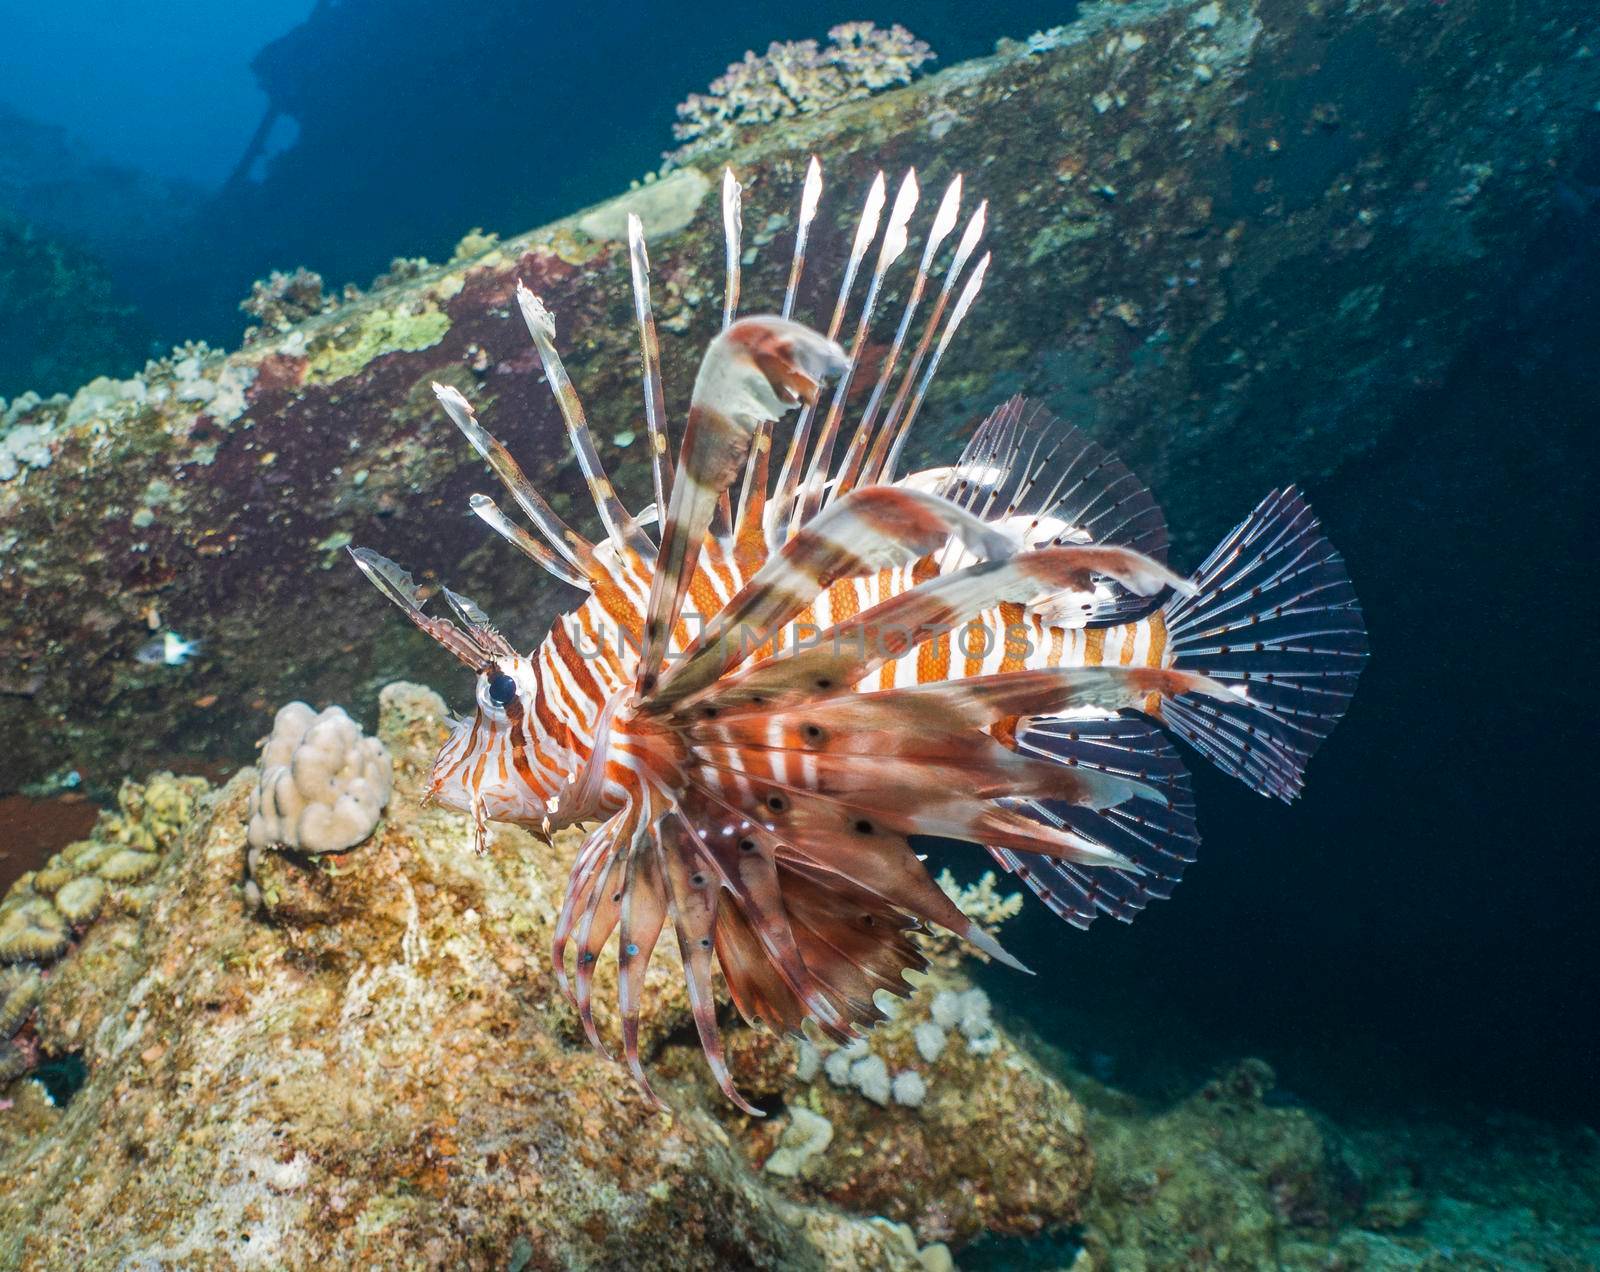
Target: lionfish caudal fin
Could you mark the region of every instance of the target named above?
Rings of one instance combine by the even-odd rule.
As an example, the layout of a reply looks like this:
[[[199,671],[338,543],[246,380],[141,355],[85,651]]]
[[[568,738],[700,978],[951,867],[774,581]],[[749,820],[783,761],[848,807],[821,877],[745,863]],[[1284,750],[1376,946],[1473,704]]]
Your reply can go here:
[[[906,973],[926,966],[914,933],[940,927],[1020,967],[933,882],[912,844],[916,835],[978,843],[1068,922],[1084,927],[1102,912],[1126,920],[1174,886],[1198,846],[1187,776],[1166,734],[1143,714],[1158,705],[1162,724],[1244,779],[1282,795],[1344,704],[1364,645],[1348,580],[1296,494],[1271,497],[1189,582],[1166,569],[1166,521],[1146,489],[1094,440],[1017,398],[994,411],[953,467],[893,477],[931,378],[984,283],[986,206],[969,214],[925,314],[922,301],[961,216],[961,178],[946,187],[911,268],[894,269],[912,242],[920,188],[908,172],[891,199],[881,173],[867,192],[825,333],[792,319],[823,184],[815,159],[806,170],[781,315],[740,318],[742,191],[730,172],[722,184],[726,273],[722,328],[701,361],[675,463],[670,452],[646,247],[637,218],[627,226],[659,549],[613,491],[555,344],[555,319],[520,283],[517,297],[605,532],[591,543],[558,516],[456,390],[437,387],[442,405],[539,533],[529,535],[480,494],[471,507],[494,530],[562,581],[616,598],[615,565],[632,560],[650,572],[648,594],[631,618],[637,661],[605,704],[563,807],[597,809],[600,789],[624,789],[580,847],[553,936],[552,961],[591,1044],[609,1056],[593,1013],[594,967],[608,949],[617,957],[621,1058],[652,1099],[641,1058],[642,986],[652,954],[670,926],[681,953],[695,1025],[716,1082],[747,1113],[724,1058],[714,979],[751,1025],[845,1041],[882,1019],[875,993],[909,994]],[[1162,612],[1176,660],[1169,666],[1021,666],[980,674],[943,670],[906,687],[886,663],[917,658],[932,631],[952,629],[1002,605],[1032,611],[1058,627],[1105,627]],[[510,648],[474,604],[446,591],[460,625],[423,614],[418,589],[399,567],[360,549],[361,568],[413,621],[476,670]],[[810,647],[771,638],[844,583],[864,588]],[[731,594],[691,640],[685,605]],[[886,287],[904,296],[890,334],[872,335]],[[889,346],[869,385],[857,373],[885,339]],[[798,407],[775,475],[776,427]],[[898,570],[904,582],[884,595],[867,585]],[[1248,659],[1229,633],[1251,626]],[[844,412],[866,399],[853,429]],[[855,286],[876,245],[861,297]]]
[[[1193,576],[1194,592],[1174,598],[1164,614],[1175,667],[1194,670],[1240,691],[1231,698],[1204,700],[1186,696],[1162,701],[1160,715],[1174,733],[1222,769],[1258,791],[1289,803],[1303,790],[1305,765],[1347,709],[1369,650],[1364,621],[1342,557],[1320,532],[1320,524],[1301,493],[1293,487],[1269,494],[1217,547]]]

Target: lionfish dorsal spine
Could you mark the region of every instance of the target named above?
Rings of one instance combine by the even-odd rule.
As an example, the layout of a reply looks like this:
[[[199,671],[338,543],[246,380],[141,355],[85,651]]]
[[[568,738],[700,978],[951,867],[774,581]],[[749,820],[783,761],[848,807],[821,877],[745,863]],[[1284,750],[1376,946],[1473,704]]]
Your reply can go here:
[[[655,547],[640,529],[635,518],[624,507],[607,475],[595,444],[580,400],[555,346],[556,331],[554,317],[538,298],[519,279],[516,290],[518,304],[565,424],[571,445],[609,539],[618,551],[630,549],[649,556]]]
[[[897,191],[849,349],[849,363],[836,382],[826,417],[818,436],[802,489],[803,499],[799,520],[802,525],[819,511],[827,494],[826,483],[845,406],[870,331],[886,274],[908,245],[908,223],[921,194],[914,169],[908,169]]]
[[[887,388],[897,365],[914,318],[925,292],[933,261],[940,247],[957,222],[962,192],[962,178],[958,173],[947,186],[925,242],[914,279],[893,338],[840,469],[840,475],[830,494],[830,499],[837,498],[853,488],[865,464],[871,472],[873,458],[879,454],[875,444],[869,454],[868,447]]]
[[[823,187],[820,162],[814,154],[809,160],[803,182],[800,204],[797,217],[796,237],[780,315],[786,319],[792,318],[793,309],[804,268],[810,227],[818,208]]]
[[[836,341],[843,324],[851,292],[861,264],[876,235],[886,197],[885,175],[879,170],[870,185],[856,229],[826,334],[828,341]],[[776,547],[798,528],[795,503],[803,491],[800,481],[801,469],[808,455],[815,404],[806,404],[794,427],[772,499],[780,523],[772,546]]]
[[[578,573],[564,560],[522,527],[509,519],[490,496],[479,493],[469,496],[469,507],[485,524],[551,575],[572,586],[587,590],[592,586],[592,581],[584,575]]]
[[[928,321],[901,379],[900,385],[884,419],[881,431],[887,441],[881,466],[869,467],[863,476],[863,482],[882,482],[892,480],[896,461],[911,422],[904,415],[906,402],[924,360],[941,330],[941,323],[958,280],[987,228],[987,200],[982,200],[969,218],[947,269]]]
[[[644,407],[656,508],[659,514],[665,510],[672,482],[673,466],[666,426],[663,383],[661,373],[659,345],[651,298],[648,254],[641,221],[638,215],[630,212],[626,221],[631,281],[636,321],[640,338]]]
[[[969,276],[942,332],[902,419],[898,423],[894,441],[891,445],[881,479],[892,480],[902,450],[931,382],[946,351],[981,289],[992,256],[986,252],[979,260]]]
[[[724,227],[725,283],[722,327],[724,331],[730,327],[738,314],[741,282],[742,188],[730,168],[724,168],[721,189],[721,207]]]
[[[434,382],[432,388],[447,415],[489,466],[555,552],[584,580],[592,580],[596,572],[594,545],[570,527],[537,491],[508,449],[479,423],[468,400],[455,387]]]

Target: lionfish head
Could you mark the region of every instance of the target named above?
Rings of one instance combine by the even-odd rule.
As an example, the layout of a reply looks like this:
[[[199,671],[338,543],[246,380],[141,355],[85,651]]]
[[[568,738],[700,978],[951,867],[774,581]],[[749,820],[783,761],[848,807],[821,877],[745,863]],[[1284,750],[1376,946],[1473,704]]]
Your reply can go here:
[[[413,623],[476,674],[476,709],[471,719],[458,721],[436,760],[430,777],[429,798],[446,807],[471,815],[480,826],[486,820],[504,820],[536,825],[545,819],[548,800],[559,784],[559,775],[547,771],[549,747],[539,745],[533,707],[537,688],[537,668],[530,659],[520,656],[476,604],[447,588],[442,591],[458,622],[424,613],[421,592],[408,572],[370,549],[353,548],[350,553],[369,580],[404,612]]]
[[[538,728],[533,712],[536,689],[536,669],[532,660],[513,654],[498,654],[479,667],[473,716],[456,722],[431,771],[428,794],[433,801],[453,810],[489,818],[535,825],[542,821],[559,778],[546,772],[539,761],[543,750],[533,742]]]

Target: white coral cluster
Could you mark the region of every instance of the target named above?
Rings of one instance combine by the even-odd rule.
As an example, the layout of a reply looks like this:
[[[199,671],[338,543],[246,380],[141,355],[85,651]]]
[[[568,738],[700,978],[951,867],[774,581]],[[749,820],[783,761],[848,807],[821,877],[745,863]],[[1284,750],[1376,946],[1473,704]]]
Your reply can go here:
[[[952,1031],[958,1031],[967,1041],[968,1050],[976,1054],[988,1054],[996,1048],[998,1041],[994,1032],[990,1000],[984,991],[975,987],[963,992],[946,989],[936,993],[931,1006],[929,1025],[933,1028],[917,1039],[920,1052],[925,1044],[932,1050],[935,1046],[931,1031],[938,1030],[942,1038],[936,1045],[937,1051],[942,1051],[945,1037]]]
[[[291,702],[277,713],[272,734],[263,748],[259,781],[249,803],[248,843],[254,848],[285,847],[312,854],[339,852],[356,846],[370,836],[388,802],[392,786],[392,762],[380,739],[364,737],[360,728],[339,706],[329,707],[319,714],[303,702]]]
[[[734,139],[738,129],[787,117],[818,112],[897,84],[909,83],[916,68],[935,57],[928,45],[897,24],[882,29],[870,22],[851,22],[832,27],[826,47],[813,40],[773,42],[762,57],[750,52],[711,84],[706,94],[694,94],[676,108],[680,122],[674,126],[675,137],[687,144],[670,158],[681,160]]]

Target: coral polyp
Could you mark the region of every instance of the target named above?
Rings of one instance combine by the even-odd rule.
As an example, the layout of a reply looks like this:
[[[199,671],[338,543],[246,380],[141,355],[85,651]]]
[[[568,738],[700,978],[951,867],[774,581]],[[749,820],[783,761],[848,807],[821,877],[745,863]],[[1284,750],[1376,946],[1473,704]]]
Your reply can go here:
[[[23,964],[0,969],[0,1041],[9,1040],[21,1027],[38,1003],[43,981],[35,968]]]

